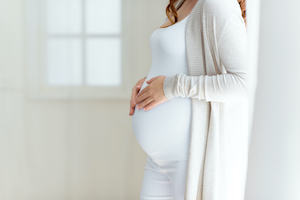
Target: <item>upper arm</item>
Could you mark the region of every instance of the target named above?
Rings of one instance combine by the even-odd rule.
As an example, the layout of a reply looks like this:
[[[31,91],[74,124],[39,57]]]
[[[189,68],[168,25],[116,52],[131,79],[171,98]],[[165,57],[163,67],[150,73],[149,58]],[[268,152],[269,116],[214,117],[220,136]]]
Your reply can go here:
[[[247,33],[245,25],[239,16],[233,14],[227,19],[225,24],[220,33],[219,37],[217,37],[217,42],[218,54],[222,64],[226,70],[226,71],[230,73],[234,73],[241,76],[245,76],[247,68]]]
[[[227,73],[231,73],[240,76],[244,80],[246,79],[247,69],[247,32],[244,20],[242,16],[240,7],[237,0],[207,0],[205,4],[204,10],[206,18],[206,21],[205,21],[209,39],[211,42],[215,42],[216,50],[216,55],[221,62],[222,68],[226,70]]]

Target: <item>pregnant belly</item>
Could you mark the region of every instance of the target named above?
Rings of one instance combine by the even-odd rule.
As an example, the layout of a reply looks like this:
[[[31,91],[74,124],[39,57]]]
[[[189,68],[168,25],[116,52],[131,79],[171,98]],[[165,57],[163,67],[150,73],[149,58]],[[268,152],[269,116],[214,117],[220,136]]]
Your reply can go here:
[[[178,97],[171,100],[163,103],[149,110],[145,111],[142,109],[135,109],[134,113],[132,116],[132,123],[134,134],[138,142],[145,152],[150,156],[155,159],[180,159],[184,160],[187,159],[189,146],[190,134],[191,112],[191,99]]]

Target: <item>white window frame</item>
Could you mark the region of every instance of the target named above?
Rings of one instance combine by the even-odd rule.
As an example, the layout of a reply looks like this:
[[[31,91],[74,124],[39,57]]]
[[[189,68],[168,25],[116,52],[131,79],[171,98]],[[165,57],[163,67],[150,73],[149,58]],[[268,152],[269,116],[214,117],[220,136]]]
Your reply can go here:
[[[129,59],[131,50],[130,39],[130,25],[129,21],[130,17],[130,0],[122,0],[121,6],[122,14],[120,39],[121,37],[121,85],[119,86],[62,86],[51,86],[47,85],[46,69],[46,43],[47,37],[46,28],[42,22],[45,22],[45,14],[43,14],[43,10],[45,7],[45,0],[26,0],[26,20],[25,25],[26,33],[26,42],[25,46],[26,50],[26,63],[28,71],[27,70],[28,76],[27,77],[29,97],[35,99],[66,99],[70,98],[89,99],[128,99],[131,95],[132,86],[129,79],[132,69]],[[107,35],[88,35],[91,37],[105,36]],[[50,37],[62,37],[58,35],[53,35]],[[123,24],[126,24],[126,31],[124,28]],[[82,35],[82,37],[86,37],[86,35]],[[84,57],[84,51],[83,54],[83,61]],[[83,3],[86,0],[82,0]]]

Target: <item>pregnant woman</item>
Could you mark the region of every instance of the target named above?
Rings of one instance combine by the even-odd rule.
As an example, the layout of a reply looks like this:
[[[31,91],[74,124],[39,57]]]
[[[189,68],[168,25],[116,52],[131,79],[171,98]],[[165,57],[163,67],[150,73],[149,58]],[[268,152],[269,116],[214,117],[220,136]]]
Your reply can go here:
[[[129,115],[132,116],[133,129],[136,139],[148,156],[146,162],[144,176],[139,200],[164,200],[168,199],[179,200],[243,200],[246,177],[248,145],[248,125],[247,64],[246,60],[247,48],[247,39],[245,9],[245,0],[170,0],[166,10],[167,18],[152,34],[150,38],[150,44],[152,55],[152,64],[148,75],[137,83],[133,89]]]

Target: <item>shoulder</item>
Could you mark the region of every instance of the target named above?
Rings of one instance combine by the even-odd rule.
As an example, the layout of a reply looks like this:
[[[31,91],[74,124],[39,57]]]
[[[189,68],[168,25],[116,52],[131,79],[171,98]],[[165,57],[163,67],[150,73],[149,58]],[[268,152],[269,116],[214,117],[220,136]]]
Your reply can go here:
[[[213,20],[217,22],[221,25],[223,24],[230,18],[236,17],[240,19],[241,21],[242,17],[241,14],[241,10],[239,4],[237,0],[204,0],[203,14],[204,14],[206,19],[209,20]]]
[[[242,26],[244,22],[241,12],[240,6],[237,0],[203,0],[203,4],[202,17],[203,21],[206,25],[207,29],[218,36],[222,31],[225,27],[229,27],[234,28],[232,27]]]

